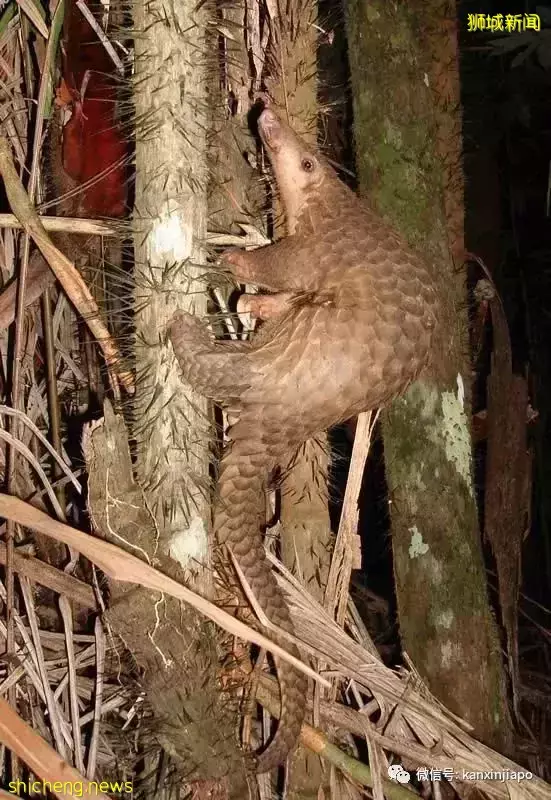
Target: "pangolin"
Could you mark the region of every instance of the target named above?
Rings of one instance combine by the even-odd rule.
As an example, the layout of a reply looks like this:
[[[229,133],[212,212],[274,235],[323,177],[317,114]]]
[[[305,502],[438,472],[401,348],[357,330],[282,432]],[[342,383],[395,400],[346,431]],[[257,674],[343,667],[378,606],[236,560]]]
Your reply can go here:
[[[269,619],[288,632],[294,632],[288,608],[264,554],[262,532],[265,521],[266,489],[270,474],[313,435],[365,411],[381,407],[406,389],[428,363],[438,311],[437,291],[425,264],[388,223],[344,184],[315,148],[307,145],[267,105],[258,118],[258,132],[270,160],[285,213],[288,235],[277,243],[252,251],[230,250],[220,259],[241,283],[254,283],[275,293],[266,304],[273,314],[250,343],[213,342],[207,328],[195,317],[179,310],[170,322],[169,334],[185,380],[200,392],[225,406],[233,422],[228,446],[221,461],[214,527],[220,544],[229,546],[258,602]],[[265,772],[282,762],[297,742],[305,712],[308,680],[288,663],[276,659],[281,695],[281,716],[274,739],[256,760],[257,772]],[[297,656],[297,648],[268,632],[276,642]]]

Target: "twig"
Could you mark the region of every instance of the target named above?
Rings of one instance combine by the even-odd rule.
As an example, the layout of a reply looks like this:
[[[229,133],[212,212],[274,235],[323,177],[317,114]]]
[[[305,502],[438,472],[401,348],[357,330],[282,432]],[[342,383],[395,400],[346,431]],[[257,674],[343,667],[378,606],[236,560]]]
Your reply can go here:
[[[8,442],[11,451],[19,451],[34,468],[41,480],[43,485],[46,490],[58,517],[64,520],[64,513],[46,475],[39,462],[27,446],[6,431],[0,428],[0,438]],[[8,557],[11,568],[13,569],[13,553]]]
[[[89,24],[95,32],[97,36],[112,60],[118,72],[122,75],[124,74],[124,66],[122,62],[104,31],[97,21],[90,9],[83,0],[79,0],[76,4],[79,9]]]
[[[0,698],[0,738],[8,748],[18,755],[37,776],[50,784],[50,791],[61,800],[75,800],[71,787],[79,786],[79,796],[86,797],[92,797],[98,800],[109,800],[108,796],[103,793],[97,791],[98,786],[90,786],[80,773],[64,761],[54,749],[22,719],[4,699]],[[68,787],[70,792],[62,791]]]
[[[39,429],[32,421],[27,414],[20,410],[10,408],[9,406],[0,405],[0,415],[4,414],[10,416],[18,416],[22,421],[39,439],[41,443],[49,453],[57,462],[61,469],[72,483],[77,492],[81,494],[82,490],[82,486],[74,474]]]
[[[14,551],[14,567],[15,571],[31,580],[49,588],[58,593],[65,593],[71,600],[91,609],[96,609],[96,602],[93,590],[89,585],[68,574],[61,571],[51,565],[31,556],[21,555]],[[6,561],[6,545],[0,541],[0,564],[4,565]]]
[[[96,649],[95,644],[91,644],[80,652],[74,659],[74,663],[75,669],[90,665],[95,665],[96,661]],[[57,701],[69,682],[69,671],[67,670],[61,678],[54,692],[54,696]],[[72,644],[76,641],[74,633],[72,633],[71,638]],[[82,719],[81,717],[79,721],[81,727],[83,726]]]
[[[16,646],[16,651],[15,655],[20,665],[36,692],[37,697],[45,704],[46,700],[41,679],[38,673],[33,665],[27,655],[27,651],[23,648]],[[13,671],[2,685],[0,694],[2,694],[16,684],[14,676],[18,674],[18,670]],[[5,636],[6,630],[4,625],[0,622],[0,632]],[[31,642],[31,650],[34,650]]]
[[[341,627],[344,623],[348,599],[350,578],[353,567],[354,538],[357,534],[359,512],[358,507],[358,500],[366,461],[369,450],[373,429],[379,413],[367,412],[359,415],[357,425],[351,461],[339,527],[325,594],[325,605]]]
[[[114,711],[116,711],[126,704],[128,700],[122,692],[111,697],[101,705],[101,715],[103,716]],[[95,709],[82,715],[80,719],[81,727],[83,727],[91,722],[95,719],[96,715]],[[124,726],[120,729],[124,731]]]
[[[342,770],[362,785],[373,787],[375,782],[370,767],[345,753],[335,745],[331,743],[325,734],[321,731],[303,722],[301,730],[300,739],[301,744]],[[387,800],[414,800],[418,795],[411,790],[384,779],[382,782]],[[279,718],[280,705],[277,696],[271,692],[264,681],[259,686],[257,693],[257,698],[270,712],[274,717]]]
[[[81,235],[99,235],[107,237],[117,236],[118,232],[115,226],[104,222],[80,218],[70,218],[46,216],[41,215],[40,219],[46,231],[51,232],[63,232]],[[15,214],[4,213],[0,215],[0,229],[21,229],[24,227]]]
[[[24,577],[20,577],[20,584],[24,600],[38,663],[38,666],[43,685],[44,692],[53,735],[58,753],[64,758],[66,757],[66,752],[62,720],[57,703],[55,701],[49,681],[41,642],[39,632],[39,628],[34,607],[29,580]]]
[[[38,98],[38,108],[34,135],[32,164],[29,185],[30,205],[34,199],[38,172],[40,144],[43,126],[43,113],[50,81],[50,67],[54,61],[60,13],[63,13],[64,3],[58,0],[52,19],[52,25],[49,32]],[[22,359],[24,347],[24,318],[26,277],[30,250],[29,230],[26,230],[23,242],[23,254],[18,285],[13,366],[11,378],[12,384],[12,404],[15,409],[20,409],[22,405],[21,386]],[[6,603],[7,637],[6,648],[8,656],[15,651],[13,611],[15,602],[13,561],[14,553],[15,526],[8,521],[6,532],[7,555],[6,560]],[[9,492],[14,492],[16,477],[16,453],[15,442],[19,440],[19,421],[16,416],[10,422],[8,431],[14,438],[8,450],[7,465],[7,487]],[[11,151],[3,138],[0,142],[0,150],[4,141],[6,145],[7,168],[24,195],[24,190],[11,158]],[[18,774],[15,756],[12,752],[12,774]],[[16,701],[14,689],[9,691],[9,700],[15,707]],[[0,164],[8,196],[9,189],[7,180]]]

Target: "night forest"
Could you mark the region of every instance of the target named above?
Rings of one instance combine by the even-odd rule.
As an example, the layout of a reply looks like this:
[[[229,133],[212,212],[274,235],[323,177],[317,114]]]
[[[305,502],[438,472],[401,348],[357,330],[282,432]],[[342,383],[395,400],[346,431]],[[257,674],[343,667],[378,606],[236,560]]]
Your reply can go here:
[[[24,797],[308,798],[551,799],[551,3],[430,0],[0,0],[0,794]],[[315,396],[333,402],[345,380],[332,425],[312,435]],[[297,373],[274,376],[277,362],[298,352],[313,390],[305,393]],[[389,391],[366,388],[364,406],[351,402],[366,363]],[[355,320],[341,349],[331,347],[339,319]],[[372,338],[360,343],[361,321],[374,318]],[[411,326],[416,313],[427,323],[427,336]],[[349,207],[358,226],[346,226],[341,209]],[[387,378],[400,360],[401,385]],[[335,174],[360,200],[336,188]]]

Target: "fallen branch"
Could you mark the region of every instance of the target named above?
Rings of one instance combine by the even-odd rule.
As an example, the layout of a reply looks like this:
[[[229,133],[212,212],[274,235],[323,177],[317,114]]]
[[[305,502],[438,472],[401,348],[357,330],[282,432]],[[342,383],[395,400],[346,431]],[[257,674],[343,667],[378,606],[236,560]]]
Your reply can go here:
[[[330,741],[322,731],[303,722],[300,737],[301,744],[343,771],[360,784],[366,786],[373,787],[374,783],[373,772],[368,765],[352,757]],[[275,718],[279,719],[280,705],[277,684],[268,675],[263,675],[256,690],[256,698]],[[412,800],[419,796],[412,790],[383,778],[384,791],[387,800]],[[361,734],[366,734],[364,729]]]
[[[109,237],[118,236],[118,230],[115,225],[96,220],[92,220],[84,218],[47,216],[39,216],[40,221],[47,232],[62,232],[79,235],[99,235]],[[15,214],[4,213],[0,215],[0,229],[22,229],[25,227]]]

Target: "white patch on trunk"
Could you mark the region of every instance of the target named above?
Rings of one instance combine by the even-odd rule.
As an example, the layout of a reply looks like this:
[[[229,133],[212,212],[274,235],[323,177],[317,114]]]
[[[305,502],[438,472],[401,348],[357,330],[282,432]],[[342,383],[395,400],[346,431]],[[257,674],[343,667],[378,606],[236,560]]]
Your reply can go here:
[[[457,378],[457,382],[458,392],[457,396],[462,408],[464,408],[465,393],[463,380],[461,375],[462,374],[458,373]]]
[[[184,210],[175,200],[168,200],[162,208],[158,217],[153,226],[148,240],[149,256],[152,261],[158,260],[169,262],[183,261],[189,258],[192,252],[192,233],[190,226],[186,224],[184,217]]]
[[[454,615],[450,608],[449,610],[441,611],[435,616],[435,625],[440,628],[451,629],[454,621]]]
[[[184,569],[188,570],[193,568],[193,562],[197,564],[202,564],[207,562],[208,547],[208,537],[204,522],[199,516],[195,515],[187,528],[172,533],[169,546],[169,554],[171,558],[179,563]]]
[[[454,646],[450,640],[446,640],[448,641],[442,643],[441,650],[441,662],[443,667],[447,668],[451,668],[455,666],[458,662],[459,656],[458,648]]]
[[[468,423],[463,404],[463,397],[452,392],[443,392],[441,396],[441,404],[443,420],[442,430],[446,457],[455,467],[464,480],[472,496],[473,492],[471,470],[471,440]]]
[[[428,545],[424,541],[421,533],[416,526],[414,526],[408,529],[412,533],[409,549],[409,555],[411,559],[426,555],[429,549]]]

